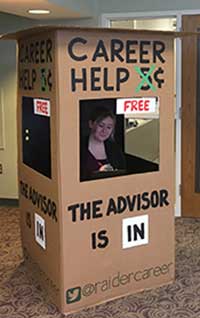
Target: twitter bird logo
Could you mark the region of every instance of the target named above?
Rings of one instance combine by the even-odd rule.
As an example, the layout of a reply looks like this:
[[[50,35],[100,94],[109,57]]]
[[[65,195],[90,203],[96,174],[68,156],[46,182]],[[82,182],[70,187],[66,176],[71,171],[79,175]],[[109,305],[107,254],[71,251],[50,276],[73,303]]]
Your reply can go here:
[[[66,302],[67,304],[71,304],[75,302],[80,301],[81,297],[81,287],[73,287],[75,288],[71,288],[66,291]]]

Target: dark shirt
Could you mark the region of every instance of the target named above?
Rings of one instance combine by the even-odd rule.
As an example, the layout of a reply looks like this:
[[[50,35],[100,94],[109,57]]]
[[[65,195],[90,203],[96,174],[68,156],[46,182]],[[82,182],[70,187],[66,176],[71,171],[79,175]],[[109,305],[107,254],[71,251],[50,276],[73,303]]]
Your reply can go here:
[[[99,160],[94,157],[88,149],[88,139],[90,138],[86,138],[86,139],[82,141],[81,146],[81,155],[80,153],[81,159],[80,170],[81,181],[84,180],[93,179],[95,173],[99,171],[100,167],[105,164],[110,164],[113,168],[115,170],[125,170],[126,168],[125,159],[123,154],[116,142],[110,139],[104,142],[105,146],[105,150],[107,158],[105,161]]]

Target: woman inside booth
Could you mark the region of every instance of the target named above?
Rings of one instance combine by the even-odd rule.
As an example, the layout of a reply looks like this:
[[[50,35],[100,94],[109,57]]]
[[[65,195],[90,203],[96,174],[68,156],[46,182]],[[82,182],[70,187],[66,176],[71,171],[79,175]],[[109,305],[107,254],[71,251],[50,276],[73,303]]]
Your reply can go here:
[[[95,179],[103,177],[112,176],[120,174],[124,174],[126,167],[125,158],[118,144],[115,142],[114,137],[115,126],[116,122],[116,118],[112,111],[106,108],[101,106],[102,107],[95,107],[95,109],[92,113],[88,122],[89,128],[89,135],[85,138],[81,140],[81,162],[80,167],[81,171],[81,180]]]

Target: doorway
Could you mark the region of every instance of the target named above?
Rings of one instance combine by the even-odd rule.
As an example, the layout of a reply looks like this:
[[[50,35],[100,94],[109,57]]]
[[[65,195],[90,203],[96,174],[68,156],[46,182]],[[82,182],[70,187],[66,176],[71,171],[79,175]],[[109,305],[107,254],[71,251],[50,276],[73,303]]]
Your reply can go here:
[[[188,217],[200,217],[200,77],[199,73],[200,63],[200,36],[191,36],[189,37],[184,37],[182,48],[182,73],[183,77],[182,90],[182,215]],[[200,32],[200,15],[184,15],[182,18],[182,23],[183,31],[192,32]]]

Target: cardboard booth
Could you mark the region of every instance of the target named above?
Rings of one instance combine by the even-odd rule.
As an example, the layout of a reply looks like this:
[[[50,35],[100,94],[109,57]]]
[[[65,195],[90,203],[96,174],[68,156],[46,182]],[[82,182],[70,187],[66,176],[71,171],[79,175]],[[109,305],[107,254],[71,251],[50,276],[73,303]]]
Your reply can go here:
[[[169,32],[61,27],[38,27],[11,35],[18,39],[18,142],[19,164],[19,186],[22,239],[25,257],[30,263],[37,264],[45,277],[45,288],[62,312],[66,314],[119,297],[163,285],[172,282],[174,278],[174,120],[174,66],[173,62],[174,50],[174,34]]]

